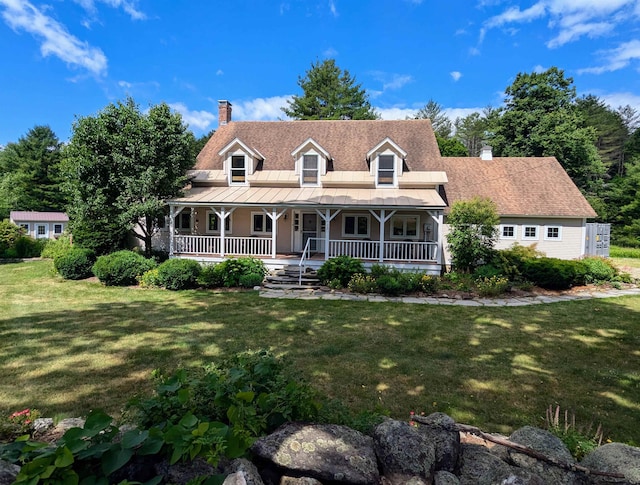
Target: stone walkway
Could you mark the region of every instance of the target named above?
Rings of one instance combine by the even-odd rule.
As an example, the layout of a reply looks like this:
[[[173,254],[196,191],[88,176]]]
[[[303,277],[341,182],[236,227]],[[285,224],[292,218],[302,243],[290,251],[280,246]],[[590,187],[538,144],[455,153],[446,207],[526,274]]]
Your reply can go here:
[[[266,298],[277,298],[311,300],[315,299],[355,301],[384,302],[397,302],[417,304],[452,305],[474,307],[485,306],[491,307],[500,306],[523,306],[539,304],[546,304],[565,301],[640,295],[640,287],[634,287],[619,289],[601,289],[594,287],[587,290],[564,294],[552,295],[543,295],[507,298],[479,298],[468,299],[441,297],[414,297],[410,296],[400,297],[390,297],[374,294],[361,295],[329,290],[304,289],[299,290],[260,289],[260,296]]]

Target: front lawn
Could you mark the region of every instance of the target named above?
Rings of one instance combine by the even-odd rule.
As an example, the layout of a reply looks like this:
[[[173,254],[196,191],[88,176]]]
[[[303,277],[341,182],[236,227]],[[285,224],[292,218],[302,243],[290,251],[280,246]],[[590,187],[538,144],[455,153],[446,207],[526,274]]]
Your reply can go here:
[[[576,412],[577,425],[601,422],[609,439],[640,444],[640,296],[520,307],[496,308],[315,300],[260,299],[257,292],[222,292],[198,290],[177,292],[111,287],[88,281],[66,281],[55,275],[49,261],[0,265],[0,412],[6,413],[33,406],[48,416],[78,416],[98,407],[117,414],[130,396],[151,390],[150,371],[196,365],[246,349],[268,348],[290,358],[313,385],[357,410],[382,410],[404,420],[410,411],[443,411],[460,421],[504,434],[524,424],[542,425],[546,407],[553,403]]]

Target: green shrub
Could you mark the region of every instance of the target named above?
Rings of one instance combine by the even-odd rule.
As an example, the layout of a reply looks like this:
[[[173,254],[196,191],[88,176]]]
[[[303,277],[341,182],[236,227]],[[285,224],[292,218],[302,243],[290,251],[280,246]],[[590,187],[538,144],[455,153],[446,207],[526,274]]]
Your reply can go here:
[[[353,275],[347,286],[349,290],[355,293],[363,294],[372,293],[376,291],[377,287],[376,282],[373,276],[360,273],[356,273],[358,274]]]
[[[429,295],[434,294],[438,291],[439,287],[439,278],[436,276],[424,274],[419,278],[419,290]]]
[[[228,287],[236,287],[240,286],[240,279],[243,275],[254,274],[261,274],[263,278],[266,275],[267,271],[262,261],[256,258],[250,257],[242,257],[238,258],[230,258],[216,265],[218,271],[222,273],[223,277],[223,286]]]
[[[158,266],[158,281],[162,287],[171,290],[181,290],[197,287],[197,279],[201,269],[200,264],[196,261],[188,259],[178,259],[177,258],[167,260]]]
[[[46,240],[44,248],[42,249],[41,256],[43,258],[54,259],[58,256],[66,252],[72,248],[71,239],[68,234],[62,234],[59,238],[55,239],[50,239]]]
[[[252,288],[261,285],[264,279],[264,274],[260,273],[250,273],[244,274],[239,278],[239,286],[245,288]]]
[[[225,277],[225,269],[223,265],[219,264],[210,264],[202,267],[199,275],[197,281],[199,285],[205,288],[215,288],[220,287],[224,285]]]
[[[11,222],[7,219],[0,222],[0,257],[17,257],[17,253],[14,246],[17,239],[24,235],[24,229]],[[14,252],[7,252],[13,248]]]
[[[343,288],[347,286],[353,275],[365,272],[363,262],[357,259],[345,255],[328,259],[318,270],[317,274],[321,281],[326,284],[332,280],[338,279]]]
[[[141,276],[139,278],[139,285],[144,288],[159,288],[163,285],[161,285],[158,273],[158,268],[154,268],[147,271]]]
[[[387,275],[383,275],[376,279],[376,284],[379,292],[384,295],[392,296],[396,296],[400,295],[403,291],[403,286],[396,276],[388,274]]]
[[[523,267],[525,262],[545,256],[543,252],[537,251],[535,243],[529,246],[523,246],[515,242],[510,248],[497,251],[486,269],[479,268],[480,272],[476,272],[476,277],[505,276],[513,281],[520,279],[522,276]]]
[[[395,275],[397,279],[401,286],[401,293],[405,294],[409,293],[413,293],[419,290],[420,286],[420,281],[422,274],[414,272],[404,272],[398,271]]]
[[[392,267],[387,265],[373,264],[370,269],[370,273],[374,279],[376,279],[380,277],[380,276],[392,274],[394,270]]]
[[[328,281],[326,284],[330,289],[337,290],[341,289],[345,286],[342,285],[341,279],[335,278],[333,279]]]
[[[594,283],[614,281],[618,275],[618,270],[609,259],[593,256],[595,257],[586,257],[581,260],[586,267],[585,282],[590,283]]]
[[[14,247],[17,257],[22,258],[29,258],[40,257],[43,249],[47,241],[43,239],[35,239],[29,236],[21,236],[15,240]]]
[[[500,295],[504,293],[508,290],[509,286],[509,281],[506,277],[494,276],[489,277],[479,278],[475,282],[478,293],[482,296],[496,296]]]
[[[609,253],[610,257],[621,258],[627,258],[640,259],[640,247],[627,247],[615,246],[611,245]]]
[[[54,267],[61,276],[66,279],[76,280],[88,278],[93,275],[92,268],[96,260],[94,253],[90,249],[76,248],[74,247],[59,255],[54,260]]]
[[[96,277],[104,284],[108,286],[124,286],[137,284],[137,279],[150,269],[156,266],[155,260],[147,259],[140,255],[128,250],[122,250],[107,255],[99,256],[92,269]]]
[[[557,290],[567,289],[573,286],[584,284],[587,269],[582,261],[566,260],[546,257],[525,261],[523,265],[523,277],[529,280],[535,285],[546,289]]]
[[[475,269],[473,275],[474,279],[489,278],[497,276],[502,276],[503,272],[501,268],[499,268],[492,263],[490,263],[481,266]]]
[[[444,290],[451,290],[469,292],[473,290],[475,286],[474,283],[473,276],[469,274],[456,272],[450,272],[443,275],[440,280],[440,287]]]

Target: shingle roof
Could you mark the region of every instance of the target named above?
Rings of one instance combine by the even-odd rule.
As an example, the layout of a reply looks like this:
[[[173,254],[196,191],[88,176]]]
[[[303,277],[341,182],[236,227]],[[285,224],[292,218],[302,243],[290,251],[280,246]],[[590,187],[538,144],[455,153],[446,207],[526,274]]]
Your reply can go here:
[[[499,214],[506,216],[535,216],[580,217],[590,218],[597,215],[557,160],[553,157],[496,157],[491,160],[469,157],[442,157],[437,162],[437,170],[446,171],[449,181],[444,187],[446,197],[449,207],[455,200],[466,200],[477,196],[491,198],[497,205]]]
[[[27,211],[10,211],[10,220],[14,221],[29,222],[67,222],[70,220],[65,212],[49,212]]]
[[[409,170],[427,170],[432,159],[440,157],[438,146],[429,120],[406,120],[400,121],[378,120],[324,120],[320,121],[231,122],[226,125],[220,126],[197,157],[196,170],[219,170],[223,168],[223,157],[218,154],[224,147],[237,138],[253,150],[259,151],[265,158],[263,170],[293,170],[294,160],[291,153],[310,137],[331,155],[333,162],[333,170],[367,171],[366,154],[387,137],[408,153],[406,164]]]

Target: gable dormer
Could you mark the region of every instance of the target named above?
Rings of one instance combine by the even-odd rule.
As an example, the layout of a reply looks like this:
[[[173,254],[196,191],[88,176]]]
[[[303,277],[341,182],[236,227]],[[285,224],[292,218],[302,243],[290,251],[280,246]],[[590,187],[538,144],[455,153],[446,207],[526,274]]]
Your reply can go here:
[[[291,154],[295,161],[295,173],[300,179],[300,186],[321,186],[321,177],[326,174],[328,163],[331,159],[329,153],[312,138],[309,138],[295,149]]]
[[[258,164],[264,160],[264,156],[262,156],[258,150],[249,148],[247,145],[237,138],[236,138],[223,148],[218,154],[223,157],[223,171],[228,181],[228,185],[249,185],[248,177],[254,173]]]
[[[371,175],[375,178],[375,184],[376,188],[383,188],[385,187],[398,188],[398,177],[402,175],[403,163],[406,158],[407,154],[401,147],[388,137],[387,137],[367,153],[367,161],[369,162]]]

